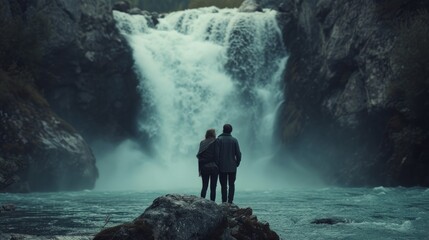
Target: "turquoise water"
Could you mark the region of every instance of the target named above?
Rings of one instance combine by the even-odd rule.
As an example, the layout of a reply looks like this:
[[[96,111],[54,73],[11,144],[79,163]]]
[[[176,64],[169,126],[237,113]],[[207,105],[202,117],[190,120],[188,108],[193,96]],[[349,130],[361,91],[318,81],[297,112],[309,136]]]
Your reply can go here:
[[[279,191],[237,191],[235,203],[240,207],[251,207],[259,220],[269,222],[271,228],[279,234],[282,239],[429,239],[429,190],[421,188],[333,188],[311,189],[290,189]],[[16,194],[0,194],[0,204],[16,204],[16,212],[0,212],[0,231],[4,233],[15,233],[45,236],[92,236],[103,228],[108,217],[107,227],[131,221],[142,213],[152,202],[156,197],[174,192],[115,192],[84,191],[76,192]],[[313,219],[330,218],[340,219],[342,223],[333,225],[317,224],[312,224]],[[182,194],[198,194],[198,190],[188,190],[175,192]]]

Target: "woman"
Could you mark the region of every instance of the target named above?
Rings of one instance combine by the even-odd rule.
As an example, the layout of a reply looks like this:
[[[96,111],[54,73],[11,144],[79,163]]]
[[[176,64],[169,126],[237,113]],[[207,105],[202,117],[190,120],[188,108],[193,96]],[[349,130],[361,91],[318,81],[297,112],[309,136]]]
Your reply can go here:
[[[199,174],[202,178],[202,184],[201,197],[205,198],[208,186],[209,181],[210,179],[210,199],[215,202],[216,193],[216,189],[218,174],[218,165],[215,158],[216,136],[215,129],[208,129],[205,135],[205,139],[200,142],[199,150],[197,156],[198,160],[198,164]]]

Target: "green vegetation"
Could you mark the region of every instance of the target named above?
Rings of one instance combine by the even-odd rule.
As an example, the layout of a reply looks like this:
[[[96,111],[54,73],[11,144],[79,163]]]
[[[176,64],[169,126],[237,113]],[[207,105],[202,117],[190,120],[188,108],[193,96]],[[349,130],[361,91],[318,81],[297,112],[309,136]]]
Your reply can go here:
[[[244,0],[191,0],[188,6],[188,8],[197,8],[211,6],[215,6],[221,8],[237,8],[241,5]]]
[[[141,10],[142,9],[150,11],[163,12],[168,12],[182,10],[187,8],[187,5],[189,0],[143,0],[145,1],[140,1]]]
[[[6,70],[12,69],[22,71],[26,70],[29,71],[35,71],[42,60],[42,54],[41,43],[47,39],[49,35],[47,21],[45,21],[43,17],[39,16],[24,20],[19,16],[9,19],[0,19],[0,68]]]
[[[190,0],[125,0],[128,4],[129,3],[131,8],[135,7],[152,12],[161,12],[159,13],[168,12],[182,10],[187,8],[189,1]],[[124,0],[111,0],[113,2],[111,3],[117,2],[124,1]]]
[[[391,58],[392,68],[397,75],[397,79],[393,84],[390,93],[391,97],[398,97],[402,98],[408,107],[416,112],[420,112],[424,110],[423,108],[428,100],[427,93],[429,86],[429,11],[420,11],[414,16],[401,23],[398,29],[398,35],[396,39]]]
[[[234,8],[239,7],[244,0],[127,0],[130,4],[131,7],[137,7],[143,10],[161,12],[168,12],[181,10],[195,8],[214,6],[221,8]],[[114,2],[124,1],[122,0],[110,0]]]
[[[9,104],[12,102],[22,102],[18,100],[28,101],[32,103],[39,107],[48,107],[48,104],[44,97],[38,92],[31,82],[31,76],[27,72],[23,72],[10,77],[10,73],[0,70],[0,106]],[[20,110],[27,111],[26,105],[19,105]]]
[[[20,103],[28,101],[34,105],[40,107],[47,107],[48,103],[35,87],[33,83],[35,75],[41,70],[40,65],[43,57],[42,44],[49,36],[49,27],[46,19],[41,15],[29,16],[24,14],[19,4],[15,1],[10,1],[10,9],[13,14],[11,17],[0,17],[0,106],[11,106],[12,102],[18,104],[15,106],[24,112],[29,112],[28,105]],[[1,9],[3,13],[7,9]]]

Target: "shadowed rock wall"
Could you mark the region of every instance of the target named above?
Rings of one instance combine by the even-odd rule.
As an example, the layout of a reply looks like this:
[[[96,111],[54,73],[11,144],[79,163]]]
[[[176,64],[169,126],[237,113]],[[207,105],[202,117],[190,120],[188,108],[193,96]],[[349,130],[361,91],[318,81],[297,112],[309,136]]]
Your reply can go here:
[[[410,76],[401,75],[401,68],[407,68],[415,63],[411,61],[398,67],[397,56],[401,44],[398,39],[408,26],[400,27],[402,23],[412,21],[419,12],[429,7],[425,1],[374,1],[370,0],[348,1],[333,1],[329,0],[311,1],[292,1],[260,1],[280,9],[279,20],[282,24],[285,43],[290,54],[285,75],[285,100],[280,113],[278,131],[278,136],[285,146],[285,157],[279,157],[278,161],[285,165],[291,158],[321,174],[324,180],[329,183],[350,186],[376,185],[397,186],[429,185],[429,153],[428,124],[421,121],[427,117],[428,107],[428,80],[424,76],[421,84],[426,97],[421,96],[420,90],[405,94],[393,94],[404,90],[396,87],[398,82],[404,82],[405,89],[412,84]],[[417,107],[409,102],[417,102]],[[421,75],[427,74],[423,70]]]
[[[75,190],[92,188],[98,175],[93,154],[86,142],[101,140],[111,142],[117,142],[135,135],[137,114],[140,108],[140,100],[137,90],[138,81],[133,69],[133,62],[131,52],[126,42],[117,31],[112,15],[110,1],[59,0],[49,1],[5,0],[0,7],[0,15],[2,39],[0,69],[0,120],[2,124],[0,128],[0,191],[42,191]]]
[[[154,200],[152,205],[147,208],[142,215],[137,218],[132,222],[105,229],[99,233],[94,238],[95,240],[112,239],[146,239],[167,240],[192,239],[196,240],[203,239],[240,239],[257,240],[261,239],[270,240],[278,240],[279,236],[275,232],[271,230],[268,223],[258,221],[251,208],[247,208],[243,209],[233,204],[226,204],[218,205],[214,202],[199,197],[175,194],[173,195],[169,194]]]
[[[15,78],[8,77],[4,72],[0,71],[0,134],[0,191],[24,192],[37,191],[54,191],[69,190],[92,189],[98,176],[98,172],[95,166],[95,159],[89,147],[81,136],[66,122],[53,113],[45,99],[39,94],[35,88],[28,84],[24,84]],[[7,92],[3,90],[7,87]]]
[[[36,84],[48,101],[55,112],[75,127],[88,141],[105,138],[115,141],[134,135],[136,127],[136,116],[141,104],[137,90],[138,80],[132,68],[133,64],[131,52],[125,41],[116,29],[112,15],[110,1],[92,1],[76,0],[70,1],[62,0],[50,1],[38,0],[36,1],[21,1],[20,5],[16,7],[13,14],[20,15],[25,19],[30,19],[36,16],[43,18],[49,30],[47,40],[42,43],[42,49],[43,59],[36,78]],[[25,23],[31,26],[31,21]]]

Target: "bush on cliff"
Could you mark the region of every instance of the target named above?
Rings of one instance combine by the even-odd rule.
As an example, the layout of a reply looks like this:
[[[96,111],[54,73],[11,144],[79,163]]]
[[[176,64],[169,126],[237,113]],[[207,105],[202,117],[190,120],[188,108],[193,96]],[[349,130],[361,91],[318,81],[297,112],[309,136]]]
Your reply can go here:
[[[125,2],[128,2],[131,8],[137,7],[141,9],[149,11],[164,12],[168,12],[186,9],[188,4],[189,0],[126,0]],[[124,2],[123,0],[112,0],[112,3],[117,2]]]
[[[23,71],[25,70],[33,72],[37,70],[37,67],[40,63],[42,59],[42,52],[41,43],[49,37],[49,28],[47,22],[43,16],[36,16],[29,19],[25,19],[22,14],[18,14],[10,18],[0,18],[0,68],[6,70],[16,70]]]
[[[17,72],[8,73],[0,69],[0,106],[6,105],[11,102],[18,102],[23,101],[32,103],[39,107],[48,107],[49,105],[45,99],[35,88],[32,83],[32,78],[27,72],[15,73]]]
[[[137,7],[141,9],[151,11],[166,12],[177,11],[187,9],[215,6],[221,8],[237,8],[241,5],[244,0],[179,0],[127,0],[131,7]],[[112,0],[112,3],[117,2],[124,1],[122,0]]]
[[[237,8],[242,4],[243,0],[215,0],[217,1],[209,0],[191,0],[189,4],[188,3],[188,8],[198,8],[202,7],[215,6],[221,8]]]

